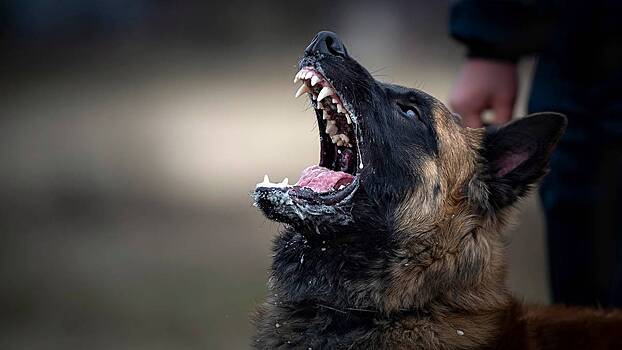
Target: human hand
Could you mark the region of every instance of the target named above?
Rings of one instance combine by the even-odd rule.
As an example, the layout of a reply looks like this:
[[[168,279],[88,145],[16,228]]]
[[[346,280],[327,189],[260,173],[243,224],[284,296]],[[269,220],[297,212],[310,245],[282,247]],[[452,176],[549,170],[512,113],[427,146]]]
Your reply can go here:
[[[476,128],[483,126],[482,115],[486,110],[493,110],[493,124],[501,124],[507,122],[511,119],[513,109],[516,98],[518,87],[517,65],[515,63],[503,62],[479,58],[477,59],[469,59],[462,67],[449,98],[449,105],[456,113],[460,114],[465,126]]]

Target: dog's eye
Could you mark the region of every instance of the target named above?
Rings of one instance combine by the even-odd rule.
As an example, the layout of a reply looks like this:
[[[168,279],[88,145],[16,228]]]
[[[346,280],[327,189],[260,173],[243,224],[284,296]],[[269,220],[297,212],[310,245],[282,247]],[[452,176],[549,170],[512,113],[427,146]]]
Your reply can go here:
[[[409,118],[420,118],[420,114],[419,110],[415,107],[406,105],[398,104],[399,107],[402,112],[403,113]]]

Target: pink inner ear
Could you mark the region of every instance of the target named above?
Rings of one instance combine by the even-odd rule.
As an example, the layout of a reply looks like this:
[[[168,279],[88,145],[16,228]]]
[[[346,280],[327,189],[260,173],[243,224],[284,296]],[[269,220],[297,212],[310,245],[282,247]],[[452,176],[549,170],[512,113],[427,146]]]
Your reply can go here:
[[[526,160],[530,157],[528,152],[524,151],[525,152],[514,153],[510,153],[503,156],[497,163],[498,165],[497,176],[502,177],[510,172],[515,169]]]

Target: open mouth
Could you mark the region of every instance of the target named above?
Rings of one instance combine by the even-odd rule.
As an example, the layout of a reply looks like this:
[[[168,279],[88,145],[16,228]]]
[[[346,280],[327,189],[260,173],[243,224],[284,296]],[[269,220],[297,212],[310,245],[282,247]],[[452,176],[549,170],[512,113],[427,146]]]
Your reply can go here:
[[[256,190],[263,188],[280,188],[299,198],[313,199],[326,203],[330,202],[334,204],[347,197],[356,187],[358,173],[363,167],[358,138],[357,116],[345,106],[350,105],[340,97],[338,92],[325,76],[314,67],[305,66],[295,75],[294,82],[303,81],[295,96],[297,98],[304,95],[309,96],[317,118],[320,134],[320,159],[319,164],[310,166],[303,170],[299,180],[293,185],[289,185],[287,177],[280,183],[271,183],[267,174],[261,183],[257,184]]]

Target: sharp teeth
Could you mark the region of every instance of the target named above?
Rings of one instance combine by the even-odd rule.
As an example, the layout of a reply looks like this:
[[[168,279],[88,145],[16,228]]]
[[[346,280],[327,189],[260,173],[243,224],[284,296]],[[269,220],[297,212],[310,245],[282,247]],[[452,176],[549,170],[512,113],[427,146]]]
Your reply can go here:
[[[311,79],[312,76],[314,76],[314,73],[310,71],[305,74],[304,79]]]
[[[338,100],[334,98],[332,98],[332,103],[337,104],[338,104]]]
[[[298,82],[300,79],[300,71],[296,73],[294,80],[294,84]]]
[[[326,110],[323,110],[323,119],[325,120],[329,119],[330,116]]]
[[[336,123],[334,120],[329,120],[328,119],[326,128],[325,130],[328,135],[332,136],[336,134],[338,130]]]
[[[262,182],[257,184],[256,187],[256,188],[263,187],[270,187],[270,181],[268,176],[267,173],[264,177]]]
[[[323,87],[319,94],[318,95],[318,101],[320,101],[326,97],[333,94],[333,90],[331,88],[327,87]]]
[[[352,122],[352,121],[348,113],[346,111],[345,116],[348,124],[351,124]]]
[[[267,174],[264,177],[263,182],[257,184],[255,188],[261,188],[259,187],[266,188],[278,188],[283,189],[289,186],[289,181],[287,177],[283,179],[284,180],[280,183],[271,183],[269,178]]]
[[[345,113],[346,111],[344,107],[340,104],[337,104],[337,109],[338,113]]]
[[[311,79],[311,86],[315,86],[320,80],[320,79],[317,75],[313,75]]]
[[[298,90],[295,95],[295,98],[297,98],[304,94],[305,93],[310,91],[308,86],[307,85],[303,83],[303,84]]]
[[[302,69],[296,74],[296,76],[297,80],[301,80],[305,78],[304,77],[306,73],[307,72]]]
[[[344,146],[349,144],[349,139],[346,135],[342,134],[338,134],[336,135],[332,135],[330,136],[333,143],[337,144],[337,146]]]

